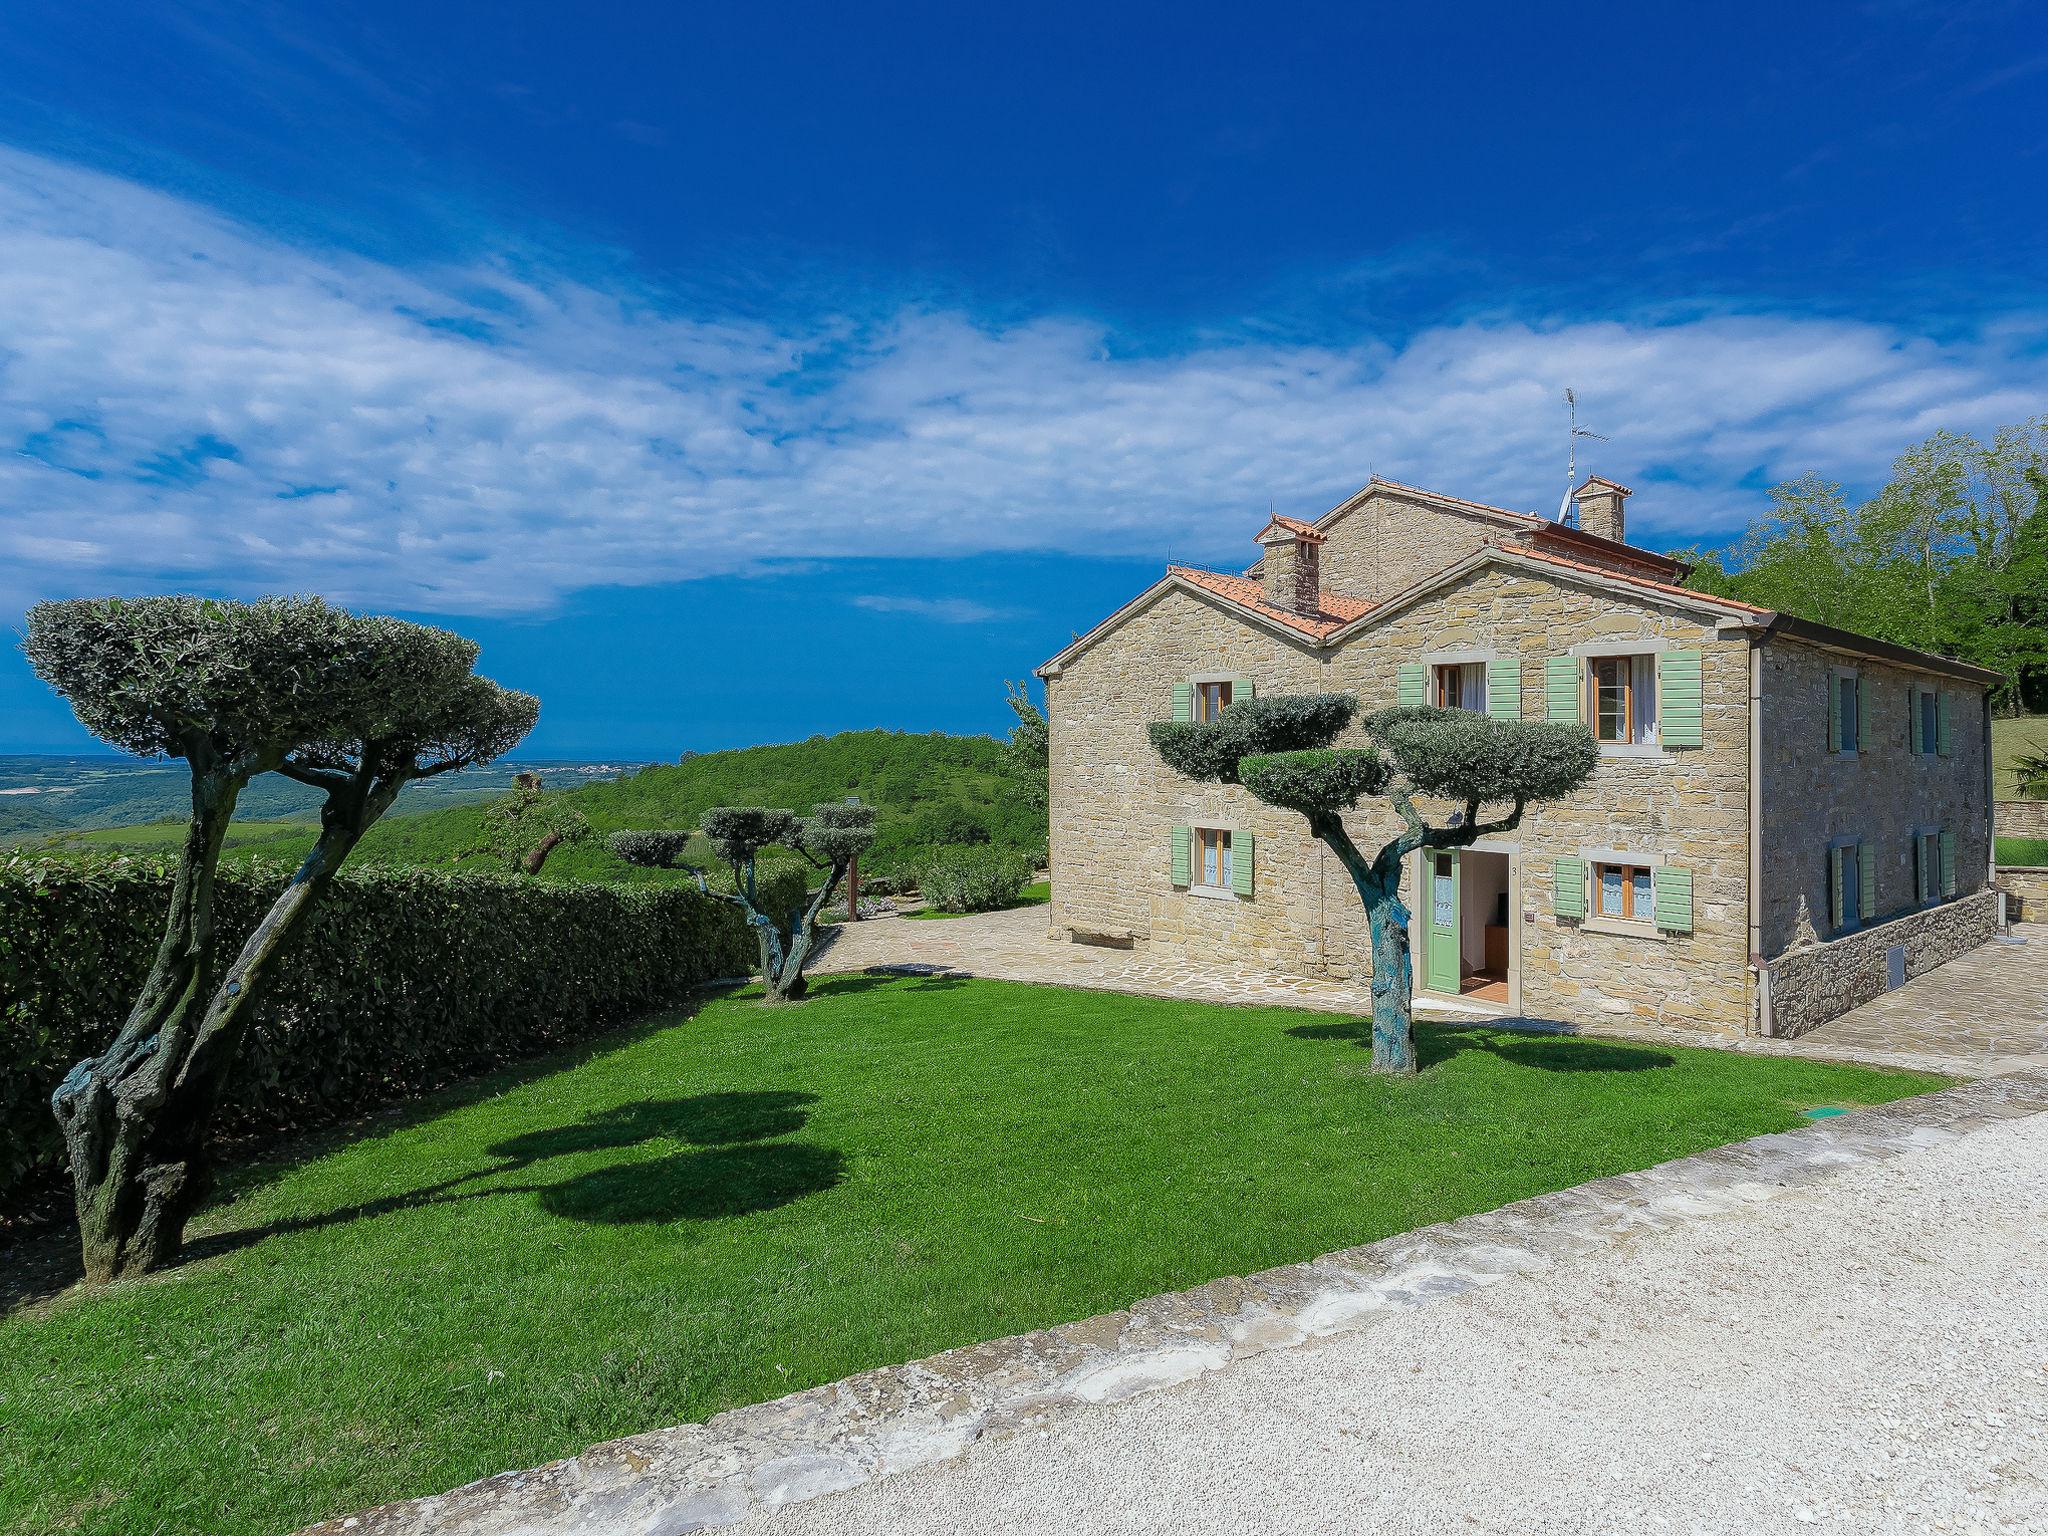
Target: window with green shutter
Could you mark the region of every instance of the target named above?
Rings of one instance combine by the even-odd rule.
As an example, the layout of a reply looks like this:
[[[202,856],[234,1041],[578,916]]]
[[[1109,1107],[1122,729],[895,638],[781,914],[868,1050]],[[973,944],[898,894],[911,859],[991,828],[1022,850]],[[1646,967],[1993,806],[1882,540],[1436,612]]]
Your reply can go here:
[[[1943,897],[1947,898],[1955,896],[1957,888],[1956,877],[1956,846],[1953,832],[1944,830],[1939,833],[1938,850],[1940,889]]]
[[[1852,848],[1838,846],[1828,849],[1827,856],[1829,895],[1829,925],[1832,930],[1842,930],[1853,920],[1851,910],[1854,888],[1851,878]]]
[[[1579,658],[1565,655],[1547,657],[1545,663],[1545,714],[1549,721],[1578,721],[1582,720],[1583,670]]]
[[[1521,715],[1521,682],[1519,657],[1489,659],[1486,664],[1487,710],[1492,717],[1502,719],[1519,719]]]
[[[1655,925],[1661,930],[1677,933],[1690,933],[1693,929],[1693,876],[1689,869],[1665,865],[1656,867],[1653,872]]]
[[[1255,697],[1255,681],[1249,677],[1236,677],[1231,680],[1231,704],[1239,703],[1251,700]]]
[[[1401,707],[1420,707],[1425,704],[1426,682],[1425,667],[1420,663],[1404,663],[1399,666],[1397,677],[1397,704]]]
[[[1231,868],[1231,887],[1235,894],[1242,897],[1251,897],[1254,892],[1254,835],[1250,830],[1238,829],[1231,834],[1232,861]]]
[[[1936,750],[1938,755],[1944,757],[1950,756],[1952,748],[1951,725],[1951,693],[1943,689],[1937,694],[1936,711]]]
[[[1192,828],[1185,826],[1175,826],[1170,831],[1170,855],[1171,883],[1176,886],[1188,886],[1191,882],[1191,860]]]
[[[1658,658],[1657,676],[1659,742],[1666,747],[1699,747],[1703,739],[1702,653],[1697,649],[1668,651]]]
[[[1585,916],[1585,861],[1579,857],[1561,856],[1554,861],[1553,877],[1554,885],[1553,906],[1556,917],[1579,919]]]
[[[1193,686],[1191,682],[1177,682],[1173,686],[1172,720],[1181,723],[1191,722],[1193,714]]]
[[[1857,916],[1860,922],[1868,923],[1874,920],[1878,911],[1877,884],[1877,861],[1869,844],[1857,843],[1856,848],[1856,864],[1858,880]]]

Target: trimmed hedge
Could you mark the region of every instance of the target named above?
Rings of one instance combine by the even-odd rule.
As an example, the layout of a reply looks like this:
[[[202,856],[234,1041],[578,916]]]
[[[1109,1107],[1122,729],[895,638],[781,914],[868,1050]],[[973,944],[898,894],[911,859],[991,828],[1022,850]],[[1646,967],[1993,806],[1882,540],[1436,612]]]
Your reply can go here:
[[[278,960],[230,1083],[218,1128],[228,1132],[275,1131],[351,1116],[467,1075],[571,1043],[680,1000],[699,982],[749,973],[758,951],[738,909],[685,888],[578,884],[367,866],[344,870],[295,942]],[[97,860],[0,858],[0,1200],[62,1168],[62,1148],[48,1097],[70,1066],[108,1046],[149,968],[161,931],[172,867],[164,860],[127,857]],[[289,877],[283,866],[245,866],[221,871],[215,907],[224,957],[231,957]],[[801,901],[801,876],[778,870],[778,900]]]
[[[1029,860],[1020,854],[986,846],[939,848],[918,867],[919,888],[933,909],[950,913],[973,913],[997,910],[1014,905],[1035,871]]]

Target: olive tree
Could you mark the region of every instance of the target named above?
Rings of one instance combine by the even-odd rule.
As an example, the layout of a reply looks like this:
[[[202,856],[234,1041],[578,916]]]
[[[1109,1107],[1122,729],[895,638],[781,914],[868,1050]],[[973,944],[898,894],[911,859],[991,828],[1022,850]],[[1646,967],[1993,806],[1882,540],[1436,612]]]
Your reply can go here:
[[[560,794],[546,791],[537,772],[519,772],[507,794],[486,809],[482,819],[482,848],[518,874],[537,876],[550,855],[563,845],[588,841],[593,832],[586,816]]]
[[[690,833],[678,831],[639,831],[612,833],[609,846],[625,861],[645,867],[681,869],[693,875],[702,893],[741,907],[758,940],[765,1003],[800,1000],[809,990],[803,968],[815,946],[817,915],[832,899],[856,856],[875,841],[875,813],[871,807],[855,802],[827,802],[805,818],[787,810],[758,807],[718,807],[704,812],[700,828],[732,872],[733,892],[711,888],[704,870],[686,862]],[[757,865],[761,852],[777,846],[792,850],[826,875],[822,884],[788,914],[771,914],[761,906]]]
[[[1528,804],[1569,794],[1587,779],[1598,760],[1598,746],[1584,725],[1497,719],[1471,711],[1408,707],[1378,711],[1362,721],[1368,745],[1340,748],[1332,745],[1357,716],[1357,700],[1347,694],[1262,697],[1231,705],[1212,721],[1151,724],[1152,745],[1170,767],[1193,779],[1241,785],[1263,802],[1305,816],[1310,832],[1340,859],[1365,907],[1371,937],[1373,1014],[1372,1063],[1376,1070],[1410,1074],[1418,1068],[1411,1013],[1412,973],[1407,910],[1400,897],[1403,862],[1417,848],[1455,848],[1517,828]],[[1402,829],[1370,856],[1355,845],[1342,816],[1368,797],[1383,799],[1400,819]],[[1461,808],[1438,826],[1426,819],[1420,800],[1448,800]],[[1480,821],[1482,806],[1510,807],[1494,821]]]
[[[392,619],[352,615],[315,599],[268,599],[251,603],[157,597],[43,602],[30,611],[24,649],[38,675],[69,700],[83,725],[109,744],[141,756],[182,758],[190,771],[191,817],[174,876],[164,933],[145,981],[108,1049],[75,1065],[53,1093],[52,1107],[65,1139],[88,1280],[101,1281],[160,1268],[179,1254],[185,1223],[211,1189],[208,1128],[270,967],[361,838],[408,782],[498,757],[532,728],[538,702],[473,674],[476,645],[454,634]],[[317,842],[233,959],[222,966],[212,910],[219,856],[239,795],[255,775],[273,770],[323,792]]]

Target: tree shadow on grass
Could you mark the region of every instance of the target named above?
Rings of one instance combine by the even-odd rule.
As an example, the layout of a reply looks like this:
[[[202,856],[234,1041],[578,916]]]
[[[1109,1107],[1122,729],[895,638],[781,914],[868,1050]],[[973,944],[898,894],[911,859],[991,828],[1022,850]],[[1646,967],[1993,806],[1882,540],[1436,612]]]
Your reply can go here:
[[[1422,1024],[1416,1027],[1417,1051],[1420,1066],[1424,1071],[1467,1051],[1482,1052],[1517,1066],[1552,1072],[1630,1072],[1674,1067],[1676,1058],[1657,1048],[1585,1040],[1546,1026],[1525,1031],[1490,1027]],[[1286,1030],[1290,1036],[1308,1040],[1350,1040],[1369,1050],[1373,1031],[1370,1019],[1346,1019],[1325,1023],[1299,1025]]]
[[[844,1160],[839,1152],[800,1141],[767,1141],[802,1128],[815,1095],[784,1090],[716,1093],[618,1106],[569,1125],[530,1132],[488,1147],[491,1162],[437,1183],[311,1215],[288,1218],[193,1239],[178,1262],[183,1265],[247,1248],[270,1238],[319,1230],[414,1209],[531,1194],[550,1214],[591,1223],[632,1224],[717,1220],[771,1209],[835,1186],[843,1177]],[[484,1184],[558,1157],[678,1141],[700,1148],[659,1158],[633,1157],[561,1179]]]

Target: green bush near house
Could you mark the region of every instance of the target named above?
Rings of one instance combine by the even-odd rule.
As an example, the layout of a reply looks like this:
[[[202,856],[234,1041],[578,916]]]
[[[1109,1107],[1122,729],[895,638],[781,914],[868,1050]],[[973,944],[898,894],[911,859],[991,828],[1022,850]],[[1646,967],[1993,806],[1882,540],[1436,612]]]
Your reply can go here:
[[[1030,860],[1019,853],[985,847],[954,847],[937,849],[917,866],[919,889],[931,907],[939,911],[956,914],[992,911],[1016,905],[1022,891],[1034,873]]]
[[[1939,1085],[1939,1079],[1797,1059],[1420,1025],[1421,1075],[1396,1080],[1369,1073],[1365,1020],[978,980],[820,977],[812,1002],[766,1021],[748,992],[483,1080],[288,1156],[230,1172],[226,1199],[194,1219],[191,1261],[166,1274],[18,1308],[0,1324],[0,1532],[118,1536],[154,1530],[252,1536],[574,1453],[594,1442],[690,1420],[959,1345],[1102,1313],[1147,1296],[1318,1255],[1761,1133],[1794,1129],[1805,1107],[1879,1102]]]
[[[623,889],[368,867],[344,870],[295,946],[282,957],[231,1080],[220,1123],[228,1131],[276,1130],[332,1120],[588,1036],[643,1012],[677,1003],[702,980],[748,974],[756,946],[733,909],[685,889]],[[107,1047],[160,939],[172,868],[151,858],[0,858],[0,1202],[27,1180],[54,1177],[64,1152],[48,1103],[52,1090],[72,1064]],[[287,866],[224,868],[216,901],[224,948],[231,955],[283,887]],[[799,904],[805,886],[799,872],[773,875],[775,900]]]

